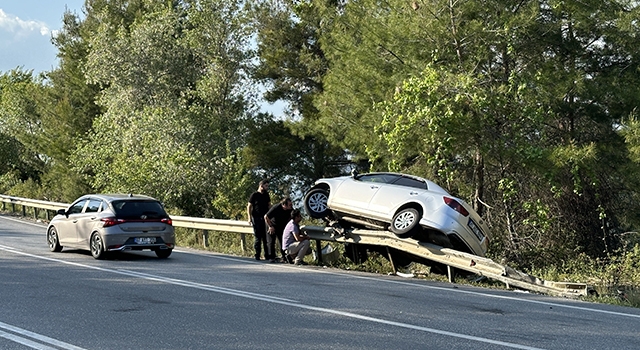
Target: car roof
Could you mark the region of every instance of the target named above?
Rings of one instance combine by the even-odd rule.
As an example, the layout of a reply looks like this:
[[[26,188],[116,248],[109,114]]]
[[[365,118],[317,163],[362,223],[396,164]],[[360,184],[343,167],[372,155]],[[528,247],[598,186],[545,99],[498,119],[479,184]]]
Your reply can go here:
[[[429,190],[446,194],[450,194],[446,190],[437,184],[430,180],[417,176],[409,174],[400,173],[392,172],[372,172],[368,173],[357,174],[358,176],[367,175],[376,175],[378,174],[383,175],[387,174],[411,178],[427,183],[427,186]]]
[[[157,201],[155,198],[144,195],[132,194],[88,194],[81,197],[82,198],[89,198],[89,197],[102,199],[108,202],[111,202],[117,200],[121,200],[125,199],[130,200],[152,200]]]

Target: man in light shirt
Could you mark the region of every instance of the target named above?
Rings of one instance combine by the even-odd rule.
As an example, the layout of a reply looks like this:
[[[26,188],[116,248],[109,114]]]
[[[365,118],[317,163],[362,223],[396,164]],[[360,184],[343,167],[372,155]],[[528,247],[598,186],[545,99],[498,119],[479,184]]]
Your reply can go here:
[[[307,265],[303,260],[305,256],[311,254],[310,243],[310,238],[308,235],[301,233],[299,224],[302,219],[302,215],[298,209],[294,209],[291,213],[291,218],[284,230],[283,235],[283,245],[282,247],[286,254],[290,256],[294,256],[294,264],[297,265]]]

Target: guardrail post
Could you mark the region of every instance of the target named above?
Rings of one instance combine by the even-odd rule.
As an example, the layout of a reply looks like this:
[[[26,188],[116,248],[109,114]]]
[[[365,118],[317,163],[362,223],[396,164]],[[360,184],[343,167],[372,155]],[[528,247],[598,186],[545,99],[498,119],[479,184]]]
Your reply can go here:
[[[34,214],[34,219],[37,220],[38,218],[38,211],[36,207],[33,208]]]
[[[317,262],[321,264],[323,263],[322,254],[321,240],[316,240],[316,250]]]
[[[450,283],[455,283],[455,268],[449,265],[447,265],[447,271],[448,279]]]
[[[26,206],[24,205],[22,205],[22,216],[25,217],[26,217]]]
[[[12,208],[12,212],[15,212],[15,203],[11,203]]]
[[[246,252],[246,235],[243,233],[240,234],[241,244],[241,248],[243,252]]]
[[[45,210],[45,217],[47,221],[50,221],[50,212],[49,210]]]
[[[394,275],[395,274],[397,273],[397,269],[392,258],[392,256],[389,250],[389,247],[386,247],[386,249],[389,261],[391,264],[393,271]]]
[[[202,230],[203,246],[205,248],[207,248],[208,244],[208,230]]]

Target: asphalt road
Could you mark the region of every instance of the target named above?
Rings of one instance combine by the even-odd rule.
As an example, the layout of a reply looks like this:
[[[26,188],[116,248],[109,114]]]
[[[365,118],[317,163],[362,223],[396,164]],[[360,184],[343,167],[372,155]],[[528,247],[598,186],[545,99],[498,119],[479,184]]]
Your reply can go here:
[[[62,253],[50,253],[46,244],[45,226],[0,216],[0,340],[0,349],[300,349],[640,349],[640,310],[511,291],[493,290],[413,279],[336,270],[312,266],[296,266],[255,261],[250,259],[177,248],[169,259],[160,260],[151,252],[124,253],[107,260],[94,260],[89,252],[63,249]]]

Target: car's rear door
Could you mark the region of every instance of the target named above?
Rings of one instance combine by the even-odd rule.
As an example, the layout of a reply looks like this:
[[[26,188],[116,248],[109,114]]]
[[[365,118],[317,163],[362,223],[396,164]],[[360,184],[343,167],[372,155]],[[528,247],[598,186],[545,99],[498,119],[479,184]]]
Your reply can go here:
[[[76,228],[78,240],[78,245],[88,247],[90,238],[97,221],[99,221],[98,214],[102,207],[102,201],[97,198],[90,198],[82,214],[77,216]]]
[[[382,174],[365,174],[355,178],[350,178],[346,180],[336,189],[335,189],[329,204],[332,209],[342,212],[357,214],[361,214],[366,213],[369,203],[384,181]]]
[[[424,198],[424,194],[427,190],[427,184],[417,179],[409,177],[400,176],[391,183],[381,187],[375,194],[369,203],[368,210],[378,217],[385,218],[390,220],[398,207],[408,202],[416,200],[418,198]]]

